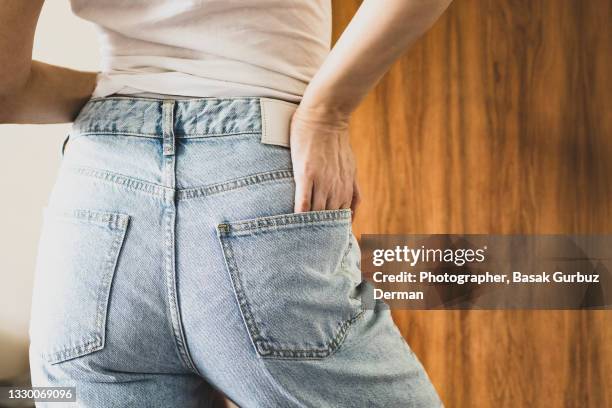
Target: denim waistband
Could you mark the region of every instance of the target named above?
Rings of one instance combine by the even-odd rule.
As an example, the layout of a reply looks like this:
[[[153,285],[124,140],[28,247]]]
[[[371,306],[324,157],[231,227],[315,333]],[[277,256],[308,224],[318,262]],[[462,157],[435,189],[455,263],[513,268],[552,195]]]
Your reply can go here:
[[[175,137],[180,138],[189,138],[262,132],[262,118],[261,97],[220,98],[168,99],[122,96],[111,96],[100,98],[93,98],[84,105],[73,125],[72,133],[81,134],[118,134],[157,138],[163,138],[164,124],[171,120]]]

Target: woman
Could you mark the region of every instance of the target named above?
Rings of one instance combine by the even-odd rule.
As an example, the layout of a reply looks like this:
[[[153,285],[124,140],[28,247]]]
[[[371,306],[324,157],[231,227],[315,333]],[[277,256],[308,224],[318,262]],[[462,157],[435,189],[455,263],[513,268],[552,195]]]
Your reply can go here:
[[[102,73],[80,72],[31,60],[34,31],[43,0],[8,0],[0,8],[0,56],[0,119],[5,123],[48,123],[74,121],[58,178],[46,208],[38,258],[32,310],[30,355],[33,386],[75,386],[78,406],[208,407],[217,388],[241,407],[433,407],[441,404],[420,363],[408,348],[383,304],[369,307],[360,300],[367,286],[361,283],[358,245],[351,231],[351,218],[360,200],[347,126],[352,111],[401,53],[434,22],[451,0],[365,0],[333,49],[329,52],[331,13],[328,0],[147,0],[71,0],[74,13],[98,25],[104,66]]]

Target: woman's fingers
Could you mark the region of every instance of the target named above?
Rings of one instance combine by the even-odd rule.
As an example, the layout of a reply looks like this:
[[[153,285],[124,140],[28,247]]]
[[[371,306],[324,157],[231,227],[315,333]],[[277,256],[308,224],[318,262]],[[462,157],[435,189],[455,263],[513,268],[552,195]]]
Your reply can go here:
[[[295,212],[330,210],[335,210],[349,207],[352,201],[355,166],[349,141],[348,124],[348,117],[330,117],[323,115],[319,112],[302,112],[299,107],[292,119],[290,134],[291,157],[295,181]]]
[[[300,177],[296,177],[295,182],[296,186],[294,212],[298,213],[303,212],[311,211],[311,209],[313,186],[312,179],[302,176]]]
[[[326,205],[326,209],[330,210],[343,209],[349,208],[352,200],[353,180],[345,180],[342,184],[338,185],[328,197]]]
[[[315,182],[313,186],[313,190],[312,211],[319,211],[329,209],[327,208],[328,194],[329,191],[326,185],[326,181],[320,178],[318,181],[315,178]]]
[[[298,176],[295,180],[296,185],[295,198],[295,206],[294,211],[299,212],[329,210],[333,210],[352,207],[354,199],[353,189],[354,182],[350,181],[346,181],[347,186],[341,185],[336,188],[330,189],[328,181],[324,178],[316,178],[312,179],[302,176]]]
[[[328,180],[324,178],[318,178],[310,179],[304,176],[300,177],[298,176],[295,181],[296,185],[295,198],[295,212],[299,212],[329,210],[335,210],[345,208],[352,208],[357,205],[359,198],[359,193],[355,198],[355,188],[356,182],[349,180],[345,181],[345,185],[341,184],[334,188],[330,188]]]

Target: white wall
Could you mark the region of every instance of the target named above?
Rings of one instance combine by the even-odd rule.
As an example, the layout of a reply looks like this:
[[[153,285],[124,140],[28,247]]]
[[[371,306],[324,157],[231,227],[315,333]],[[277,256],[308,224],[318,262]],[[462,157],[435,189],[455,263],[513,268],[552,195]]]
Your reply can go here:
[[[42,210],[53,183],[59,163],[61,144],[70,125],[0,125],[0,258],[0,379],[11,377],[27,370],[28,325],[33,272]],[[99,61],[96,36],[92,25],[72,15],[68,0],[46,0],[38,25],[34,48],[34,59],[78,69],[97,71]]]

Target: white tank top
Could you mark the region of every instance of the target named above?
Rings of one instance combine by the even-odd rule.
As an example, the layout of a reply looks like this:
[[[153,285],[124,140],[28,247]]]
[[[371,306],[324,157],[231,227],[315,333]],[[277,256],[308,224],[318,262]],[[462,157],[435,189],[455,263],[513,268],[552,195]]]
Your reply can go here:
[[[299,102],[306,86],[321,64],[329,51],[331,38],[331,0],[71,0],[72,11],[78,16],[94,23],[99,31],[102,65],[93,97],[106,96],[115,93],[169,95],[196,97],[262,96]]]

